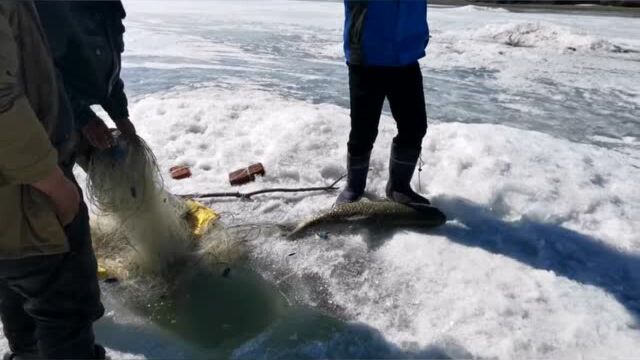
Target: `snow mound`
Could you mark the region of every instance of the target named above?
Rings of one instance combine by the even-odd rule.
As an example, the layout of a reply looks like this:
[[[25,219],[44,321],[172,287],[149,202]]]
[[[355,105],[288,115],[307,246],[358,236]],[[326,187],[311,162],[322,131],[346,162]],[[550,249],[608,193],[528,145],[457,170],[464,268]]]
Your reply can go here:
[[[509,13],[510,11],[504,8],[498,7],[476,6],[478,5],[466,5],[468,6],[463,6],[456,9],[457,11],[462,12],[473,12],[482,11],[486,12],[505,13]]]
[[[593,51],[598,52],[621,53],[633,52],[633,50],[600,38],[580,32],[572,28],[550,23],[540,22],[510,22],[505,24],[491,24],[480,28],[473,33],[472,38],[479,40],[497,42],[514,47],[523,47],[544,48],[557,51]]]

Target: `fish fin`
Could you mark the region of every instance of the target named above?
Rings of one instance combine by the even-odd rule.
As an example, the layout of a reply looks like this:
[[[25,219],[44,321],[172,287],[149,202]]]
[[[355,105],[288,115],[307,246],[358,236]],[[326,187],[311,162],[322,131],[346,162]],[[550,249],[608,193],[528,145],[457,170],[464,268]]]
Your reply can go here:
[[[297,224],[293,223],[283,223],[281,224],[277,224],[276,227],[281,233],[287,235],[292,232],[297,228]]]
[[[304,234],[306,230],[305,228],[296,227],[286,233],[285,236],[288,240],[296,240],[300,238]]]
[[[418,204],[409,203],[408,206],[419,212],[432,220],[434,228],[435,227],[445,224],[448,220],[446,214],[436,207],[432,205]]]

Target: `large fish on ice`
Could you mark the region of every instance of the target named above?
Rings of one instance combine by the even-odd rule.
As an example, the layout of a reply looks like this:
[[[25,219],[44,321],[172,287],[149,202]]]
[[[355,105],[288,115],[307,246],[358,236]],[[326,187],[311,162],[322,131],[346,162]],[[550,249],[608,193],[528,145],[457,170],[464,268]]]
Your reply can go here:
[[[446,215],[434,206],[410,206],[395,202],[389,201],[371,201],[363,200],[356,202],[337,205],[327,211],[321,213],[313,218],[301,223],[287,235],[290,238],[296,238],[302,236],[311,229],[321,225],[338,224],[372,224],[387,227],[412,227],[431,228],[443,225],[446,221]]]

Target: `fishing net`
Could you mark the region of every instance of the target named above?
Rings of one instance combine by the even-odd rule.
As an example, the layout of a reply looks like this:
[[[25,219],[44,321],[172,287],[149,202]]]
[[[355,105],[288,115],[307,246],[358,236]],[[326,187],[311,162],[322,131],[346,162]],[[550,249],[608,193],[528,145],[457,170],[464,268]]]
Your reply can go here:
[[[89,200],[102,216],[110,217],[114,224],[112,237],[123,239],[132,247],[139,257],[139,265],[154,273],[161,273],[176,262],[181,261],[188,253],[193,244],[187,225],[181,216],[185,211],[184,204],[165,191],[154,155],[145,142],[140,137],[130,141],[116,133],[114,135],[115,145],[110,149],[94,152],[89,160],[87,183],[89,194]]]
[[[241,244],[227,233],[222,225],[215,226],[199,236],[194,233],[188,220],[189,209],[186,202],[172,195],[165,190],[155,156],[144,140],[138,137],[130,140],[115,132],[113,136],[116,145],[107,150],[94,152],[89,159],[87,181],[88,199],[99,214],[100,221],[94,221],[94,241],[97,255],[109,270],[120,278],[126,278],[156,275],[167,280],[173,278],[187,266],[196,262],[205,266],[221,263],[232,263],[242,257]]]
[[[103,285],[105,296],[112,297],[145,318],[189,341],[204,347],[218,348],[222,344],[241,344],[262,331],[275,321],[287,308],[286,298],[245,263],[248,237],[255,236],[259,228],[228,226],[218,220],[202,229],[203,219],[211,209],[201,204],[173,196],[166,191],[153,153],[141,138],[129,140],[114,133],[115,146],[109,150],[93,152],[87,165],[87,184],[88,198],[97,213],[92,219],[91,229],[96,255],[109,281]]]

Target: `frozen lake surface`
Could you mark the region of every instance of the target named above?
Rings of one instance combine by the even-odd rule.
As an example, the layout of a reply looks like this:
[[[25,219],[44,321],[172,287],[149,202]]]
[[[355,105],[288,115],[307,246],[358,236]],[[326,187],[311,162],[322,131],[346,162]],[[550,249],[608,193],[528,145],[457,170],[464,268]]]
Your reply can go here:
[[[422,60],[430,127],[423,146],[424,171],[413,182],[450,216],[451,222],[434,232],[392,231],[337,232],[291,242],[278,236],[259,233],[250,240],[252,267],[282,292],[297,308],[245,343],[228,351],[236,359],[452,357],[629,359],[637,355],[640,342],[640,144],[640,22],[637,18],[551,13],[512,13],[502,9],[475,7],[449,8],[433,7],[428,11],[432,35],[426,58]],[[349,121],[347,74],[341,43],[343,8],[340,2],[257,1],[127,1],[125,79],[131,99],[131,115],[142,136],[150,143],[163,169],[179,164],[192,166],[193,179],[166,182],[173,193],[228,191],[227,172],[256,161],[264,162],[268,175],[245,188],[323,186],[343,174]],[[98,336],[113,357],[186,358],[203,354],[193,345],[130,314],[106,288],[109,313],[98,327]],[[211,203],[228,224],[298,222],[331,205],[336,194],[262,196],[250,202],[226,201]],[[396,128],[387,111],[374,150],[368,190],[381,196],[385,185],[388,149]]]
[[[423,61],[430,117],[439,122],[496,123],[544,132],[582,142],[603,142],[604,138],[639,142],[638,110],[637,71],[640,66],[640,42],[637,38],[638,19],[604,16],[514,13],[499,9],[464,7],[460,8],[431,8],[429,16],[432,38],[427,57]],[[329,3],[250,1],[239,3],[203,2],[157,5],[153,12],[144,2],[130,4],[130,12],[126,78],[131,92],[141,95],[169,89],[177,85],[233,88],[250,86],[294,99],[348,106],[348,94],[341,42],[342,24],[342,4]],[[135,17],[138,10],[145,15]]]

